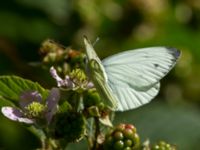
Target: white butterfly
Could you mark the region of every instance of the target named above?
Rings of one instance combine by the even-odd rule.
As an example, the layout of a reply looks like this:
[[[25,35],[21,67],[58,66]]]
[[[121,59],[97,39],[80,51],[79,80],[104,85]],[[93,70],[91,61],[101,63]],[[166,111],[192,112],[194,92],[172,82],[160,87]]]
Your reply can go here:
[[[180,55],[180,51],[174,48],[160,47],[152,47],[126,51],[109,57],[101,61],[96,54],[92,46],[88,40],[85,37],[84,40],[88,61],[89,73],[90,77],[96,88],[99,93],[104,101],[104,103],[108,106],[113,110],[118,111],[123,111],[133,109],[145,104],[149,102],[158,94],[160,86],[159,80],[160,80],[175,66],[176,62]]]

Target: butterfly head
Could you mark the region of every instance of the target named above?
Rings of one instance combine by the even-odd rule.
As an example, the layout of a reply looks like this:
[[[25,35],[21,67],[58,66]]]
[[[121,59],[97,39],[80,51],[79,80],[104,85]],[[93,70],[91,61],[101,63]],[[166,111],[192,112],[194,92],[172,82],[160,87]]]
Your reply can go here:
[[[100,60],[97,55],[92,45],[89,40],[85,37],[84,40],[85,47],[86,49],[86,53],[88,60],[90,60],[94,59],[100,61]]]

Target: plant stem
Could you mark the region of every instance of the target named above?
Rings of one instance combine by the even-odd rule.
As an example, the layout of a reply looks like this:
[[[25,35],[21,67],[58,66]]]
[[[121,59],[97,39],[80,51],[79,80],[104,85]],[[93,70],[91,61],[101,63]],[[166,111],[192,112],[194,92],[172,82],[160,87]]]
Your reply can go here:
[[[98,144],[98,137],[100,133],[99,119],[98,117],[94,117],[95,125],[95,131],[94,135],[95,133],[94,137],[93,146],[91,150],[96,150],[97,149],[99,145]]]

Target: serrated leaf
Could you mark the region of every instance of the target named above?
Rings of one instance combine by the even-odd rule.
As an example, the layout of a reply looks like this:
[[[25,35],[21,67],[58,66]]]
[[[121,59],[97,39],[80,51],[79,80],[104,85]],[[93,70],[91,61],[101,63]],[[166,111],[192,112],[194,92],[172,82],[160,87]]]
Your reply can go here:
[[[4,106],[13,106],[14,104],[10,101],[7,100],[2,97],[0,97],[0,108]]]
[[[30,80],[24,79],[20,77],[16,76],[0,76],[0,96],[7,100],[18,101],[19,99],[20,94],[25,91],[33,90],[38,91],[42,96],[44,100],[46,98],[48,94],[48,90],[43,88],[41,85],[36,82],[34,82]]]

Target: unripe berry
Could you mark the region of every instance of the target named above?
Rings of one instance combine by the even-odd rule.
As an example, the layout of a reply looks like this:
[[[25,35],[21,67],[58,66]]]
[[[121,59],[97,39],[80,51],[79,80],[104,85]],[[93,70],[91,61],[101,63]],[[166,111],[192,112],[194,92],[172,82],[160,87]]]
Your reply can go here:
[[[120,124],[117,126],[110,132],[106,135],[106,139],[104,145],[104,149],[107,150],[111,150],[109,149],[116,150],[133,150],[138,148],[140,143],[139,137],[137,133],[136,134],[136,129],[133,125],[127,124]]]
[[[124,137],[123,133],[119,131],[116,131],[113,136],[114,136],[114,139],[117,140],[122,140]]]
[[[177,149],[173,146],[163,141],[158,142],[160,143],[155,144],[152,148],[152,150],[175,150]]]
[[[126,147],[127,146],[132,146],[133,143],[132,140],[128,139],[124,141]]]
[[[114,147],[115,150],[120,150],[124,148],[124,142],[121,140],[119,140],[115,142]]]
[[[119,131],[123,131],[125,128],[125,124],[120,124],[114,128]]]
[[[52,129],[56,130],[53,132],[53,136],[58,139],[63,139],[67,141],[67,142],[71,142],[78,141],[82,138],[83,138],[86,128],[85,119],[83,115],[78,113],[70,112],[71,113],[65,112],[67,113],[60,113],[56,115],[54,122],[54,128]]]
[[[132,150],[131,147],[127,147],[122,150]]]

